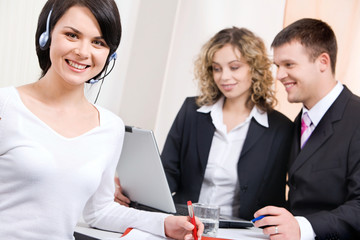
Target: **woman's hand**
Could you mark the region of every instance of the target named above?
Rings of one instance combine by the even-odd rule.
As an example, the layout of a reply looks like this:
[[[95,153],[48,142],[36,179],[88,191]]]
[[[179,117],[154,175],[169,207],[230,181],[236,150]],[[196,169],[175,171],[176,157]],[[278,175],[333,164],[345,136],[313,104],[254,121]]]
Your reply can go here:
[[[124,195],[123,195],[120,182],[118,177],[116,177],[114,178],[115,184],[115,188],[114,201],[117,202],[122,205],[129,207],[130,201],[131,200]]]
[[[170,216],[166,218],[164,223],[165,227],[165,232],[166,236],[175,239],[184,239],[188,240],[193,239],[192,231],[194,227],[191,223],[190,221],[190,217],[186,216]],[[201,237],[204,229],[204,225],[202,224],[198,218],[196,218],[197,235],[200,240]]]

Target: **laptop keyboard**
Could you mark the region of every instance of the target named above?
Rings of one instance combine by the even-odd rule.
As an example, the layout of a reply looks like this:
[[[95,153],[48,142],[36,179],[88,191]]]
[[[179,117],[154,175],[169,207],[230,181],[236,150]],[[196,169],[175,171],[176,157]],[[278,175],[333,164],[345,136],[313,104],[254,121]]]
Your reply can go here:
[[[185,216],[189,215],[188,209],[187,205],[183,204],[175,204],[176,214],[176,215]]]

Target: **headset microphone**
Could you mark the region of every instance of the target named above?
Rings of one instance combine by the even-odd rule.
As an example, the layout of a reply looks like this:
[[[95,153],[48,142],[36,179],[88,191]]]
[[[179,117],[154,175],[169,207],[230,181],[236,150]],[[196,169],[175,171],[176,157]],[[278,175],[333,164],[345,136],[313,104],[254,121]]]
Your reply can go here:
[[[46,50],[47,48],[47,44],[49,40],[50,32],[49,28],[50,22],[50,17],[53,10],[54,9],[51,9],[48,15],[46,25],[46,31],[41,34],[39,38],[39,45],[41,50]]]
[[[114,61],[114,62],[110,70],[107,73],[107,67],[106,67],[104,76],[100,78],[96,79],[90,79],[88,83],[93,84],[94,84],[105,78],[112,70],[114,67],[115,61],[117,58],[117,54],[115,51],[109,58],[108,63],[110,63],[113,59]]]
[[[92,79],[88,82],[91,84],[94,84],[98,82],[100,80],[98,79]]]
[[[112,65],[109,71],[107,71],[108,65],[105,68],[104,72],[104,76],[100,78],[96,79],[90,79],[88,82],[88,83],[93,84],[97,83],[98,81],[102,80],[113,70],[117,56],[116,52],[114,52],[109,58],[108,63],[113,60],[114,60]],[[97,94],[95,99],[94,104],[96,104],[98,98],[102,87],[102,85],[104,81],[101,81],[101,83]]]

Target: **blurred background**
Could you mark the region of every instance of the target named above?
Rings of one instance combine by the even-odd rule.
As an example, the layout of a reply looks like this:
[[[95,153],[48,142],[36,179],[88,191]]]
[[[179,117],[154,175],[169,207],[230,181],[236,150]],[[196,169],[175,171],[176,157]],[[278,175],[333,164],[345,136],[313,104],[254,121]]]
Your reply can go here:
[[[320,19],[327,22],[333,29],[337,37],[339,50],[337,59],[336,78],[347,86],[354,93],[360,96],[360,0],[353,0],[223,0],[116,0],[119,9],[123,27],[123,33],[115,68],[105,80],[97,104],[109,109],[121,117],[127,125],[153,130],[161,151],[169,129],[185,97],[197,95],[197,89],[193,75],[193,63],[202,45],[211,37],[223,28],[235,26],[248,28],[263,39],[268,48],[269,56],[273,57],[270,45],[276,34],[285,26],[301,18],[308,17]],[[20,85],[37,81],[40,75],[40,71],[35,50],[35,34],[38,16],[46,0],[0,0],[0,24],[3,34],[0,40],[0,65],[3,76],[0,81],[0,87]],[[275,86],[279,103],[276,108],[293,120],[302,105],[287,103],[286,93],[280,82],[276,81]],[[100,83],[84,88],[89,100],[93,102]]]

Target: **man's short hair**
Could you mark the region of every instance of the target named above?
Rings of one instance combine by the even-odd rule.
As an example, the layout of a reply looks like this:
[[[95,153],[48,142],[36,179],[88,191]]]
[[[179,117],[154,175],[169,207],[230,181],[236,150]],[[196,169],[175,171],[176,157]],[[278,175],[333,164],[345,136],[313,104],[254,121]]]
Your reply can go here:
[[[335,35],[331,27],[326,23],[320,20],[316,19],[307,18],[303,18],[289,25],[277,34],[271,45],[274,48],[279,47],[285,44],[293,41],[297,41],[301,43],[307,50],[310,58],[313,62],[321,53],[327,53],[330,57],[332,73],[335,74],[337,51],[337,43]]]

